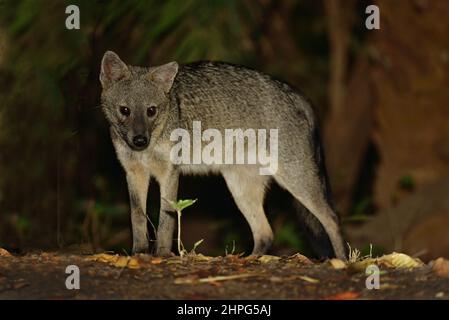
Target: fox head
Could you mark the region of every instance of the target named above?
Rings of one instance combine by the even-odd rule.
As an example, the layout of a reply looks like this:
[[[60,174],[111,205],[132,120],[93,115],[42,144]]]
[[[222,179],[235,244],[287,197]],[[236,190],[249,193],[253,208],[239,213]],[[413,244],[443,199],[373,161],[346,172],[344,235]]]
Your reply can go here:
[[[112,128],[127,144],[132,149],[138,151],[146,149],[150,142],[152,132],[169,112],[169,93],[178,70],[178,64],[174,62],[151,68],[144,68],[128,66],[113,52],[108,51],[104,54],[101,65],[100,80],[102,86],[101,103],[104,112]]]

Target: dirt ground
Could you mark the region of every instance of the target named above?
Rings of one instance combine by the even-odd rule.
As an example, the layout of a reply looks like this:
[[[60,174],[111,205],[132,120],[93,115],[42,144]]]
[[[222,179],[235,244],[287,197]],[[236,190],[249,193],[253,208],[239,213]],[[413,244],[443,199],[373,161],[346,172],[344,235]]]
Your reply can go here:
[[[315,263],[300,255],[285,257],[244,258],[234,255],[223,257],[206,257],[199,255],[181,258],[175,257],[163,259],[146,255],[139,255],[131,257],[108,255],[85,256],[42,252],[18,256],[12,255],[0,256],[0,299],[338,299],[449,299],[449,278],[439,276],[427,265],[409,270],[403,269],[381,269],[379,290],[368,290],[365,285],[366,275],[362,272],[355,272],[348,269],[334,269],[329,262]],[[80,290],[67,290],[65,283],[68,276],[65,272],[68,265],[77,265],[80,271]]]

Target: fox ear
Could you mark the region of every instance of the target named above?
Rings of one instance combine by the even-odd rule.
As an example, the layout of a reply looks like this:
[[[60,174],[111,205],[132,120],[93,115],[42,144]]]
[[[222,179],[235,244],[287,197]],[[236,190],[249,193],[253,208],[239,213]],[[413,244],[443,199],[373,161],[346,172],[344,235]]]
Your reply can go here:
[[[156,67],[150,70],[147,76],[149,80],[154,82],[167,93],[169,92],[172,86],[177,73],[179,67],[177,62],[172,62]]]
[[[120,59],[118,55],[111,51],[107,51],[103,56],[101,64],[100,81],[103,87],[104,88],[108,88],[114,83],[122,79],[126,78],[130,76],[130,72],[128,68],[124,62]]]

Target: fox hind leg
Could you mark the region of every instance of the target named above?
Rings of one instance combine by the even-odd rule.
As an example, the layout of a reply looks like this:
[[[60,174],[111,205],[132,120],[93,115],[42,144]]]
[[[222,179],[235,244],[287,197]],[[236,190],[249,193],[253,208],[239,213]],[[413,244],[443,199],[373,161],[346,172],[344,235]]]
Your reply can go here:
[[[328,197],[326,187],[323,181],[320,177],[318,168],[311,164],[309,168],[304,169],[304,166],[298,167],[297,163],[290,163],[289,165],[279,169],[275,177],[276,181],[293,195],[296,200],[298,201],[307,209],[309,216],[307,220],[311,222],[312,232],[317,240],[329,239],[332,245],[333,253],[336,257],[346,261],[346,254],[338,222],[338,218],[331,206]],[[327,234],[327,238],[323,233],[323,230]]]

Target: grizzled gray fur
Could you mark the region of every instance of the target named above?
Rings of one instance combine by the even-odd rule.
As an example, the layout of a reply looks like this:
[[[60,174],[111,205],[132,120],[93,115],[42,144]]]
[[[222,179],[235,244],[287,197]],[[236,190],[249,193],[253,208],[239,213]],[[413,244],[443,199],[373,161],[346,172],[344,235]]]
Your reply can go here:
[[[263,202],[267,185],[273,180],[290,192],[297,204],[301,219],[313,240],[312,244],[319,256],[346,258],[337,217],[329,200],[329,189],[313,110],[307,100],[288,85],[259,72],[244,67],[218,62],[200,62],[180,66],[175,62],[156,67],[147,68],[128,66],[113,52],[107,51],[103,57],[100,78],[103,89],[101,98],[104,112],[110,124],[111,137],[119,159],[126,172],[130,196],[133,237],[133,252],[148,251],[146,203],[150,177],[154,177],[160,185],[161,202],[156,249],[158,255],[170,255],[176,221],[167,200],[177,200],[179,174],[200,174],[217,173],[223,176],[238,207],[248,222],[252,231],[254,243],[253,254],[264,254],[272,243],[273,233],[264,211]],[[170,134],[174,129],[183,128],[191,132],[193,121],[201,121],[202,129],[213,128],[222,131],[233,128],[278,129],[278,171],[272,176],[259,175],[258,165],[226,165],[186,164],[174,165],[170,158],[170,150],[175,142],[170,141]]]

